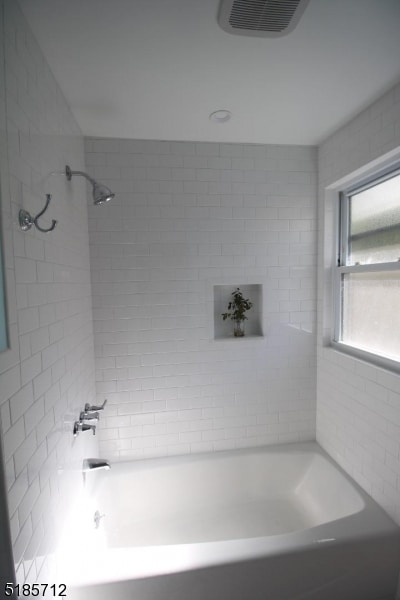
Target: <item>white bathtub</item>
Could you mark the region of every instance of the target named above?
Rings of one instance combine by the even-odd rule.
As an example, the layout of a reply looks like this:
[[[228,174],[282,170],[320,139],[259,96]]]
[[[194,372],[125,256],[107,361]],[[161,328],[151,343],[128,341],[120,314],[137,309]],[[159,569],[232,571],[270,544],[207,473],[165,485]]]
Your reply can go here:
[[[112,470],[88,474],[87,486],[91,491],[80,510],[78,542],[72,555],[63,559],[65,570],[59,577],[68,584],[68,600],[255,600],[393,600],[400,566],[400,530],[379,506],[367,495],[314,443],[308,443],[247,450],[112,464]],[[102,515],[98,529],[93,524],[94,511]]]

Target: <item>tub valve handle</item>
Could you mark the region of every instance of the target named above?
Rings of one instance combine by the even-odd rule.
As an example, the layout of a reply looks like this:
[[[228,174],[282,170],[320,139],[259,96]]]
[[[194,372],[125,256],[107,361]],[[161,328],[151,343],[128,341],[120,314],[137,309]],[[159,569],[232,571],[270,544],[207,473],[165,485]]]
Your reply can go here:
[[[85,404],[84,411],[85,413],[97,411],[104,410],[105,406],[107,402],[107,399],[105,399],[102,405],[99,406],[91,405],[88,403]]]
[[[88,420],[96,420],[98,421],[100,417],[98,412],[90,412],[92,411],[86,412],[87,411],[83,412],[83,410],[80,414],[79,420],[81,421]]]
[[[96,425],[92,425],[83,423],[80,421],[75,421],[73,429],[73,434],[75,438],[80,432],[91,430],[92,430],[93,435],[95,435],[96,429]]]

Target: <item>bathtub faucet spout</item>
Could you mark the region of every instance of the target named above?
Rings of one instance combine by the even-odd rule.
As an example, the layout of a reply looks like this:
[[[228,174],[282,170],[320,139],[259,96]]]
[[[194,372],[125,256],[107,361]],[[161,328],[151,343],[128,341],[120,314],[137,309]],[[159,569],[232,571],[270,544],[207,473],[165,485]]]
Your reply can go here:
[[[84,473],[89,471],[102,469],[109,470],[111,467],[110,463],[107,460],[95,458],[87,458],[83,460],[83,464],[82,468]]]

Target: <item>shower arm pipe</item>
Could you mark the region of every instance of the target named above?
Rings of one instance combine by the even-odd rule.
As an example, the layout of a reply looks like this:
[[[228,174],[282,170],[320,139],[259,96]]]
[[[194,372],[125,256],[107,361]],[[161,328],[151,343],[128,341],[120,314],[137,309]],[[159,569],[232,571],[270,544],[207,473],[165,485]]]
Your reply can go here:
[[[67,165],[65,169],[65,173],[67,177],[68,181],[70,181],[73,175],[77,175],[85,177],[92,185],[96,183],[96,180],[95,180],[86,173],[82,171],[72,171],[70,167]]]

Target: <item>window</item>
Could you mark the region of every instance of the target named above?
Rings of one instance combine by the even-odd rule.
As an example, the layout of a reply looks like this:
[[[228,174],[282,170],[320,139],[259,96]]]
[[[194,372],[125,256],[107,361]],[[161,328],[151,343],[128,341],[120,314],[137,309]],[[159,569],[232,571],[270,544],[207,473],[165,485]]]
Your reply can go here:
[[[339,243],[338,262],[335,270],[336,322],[334,339],[344,349],[355,352],[360,356],[367,356],[380,363],[393,364],[400,362],[400,164],[397,167],[378,175],[340,193]]]

